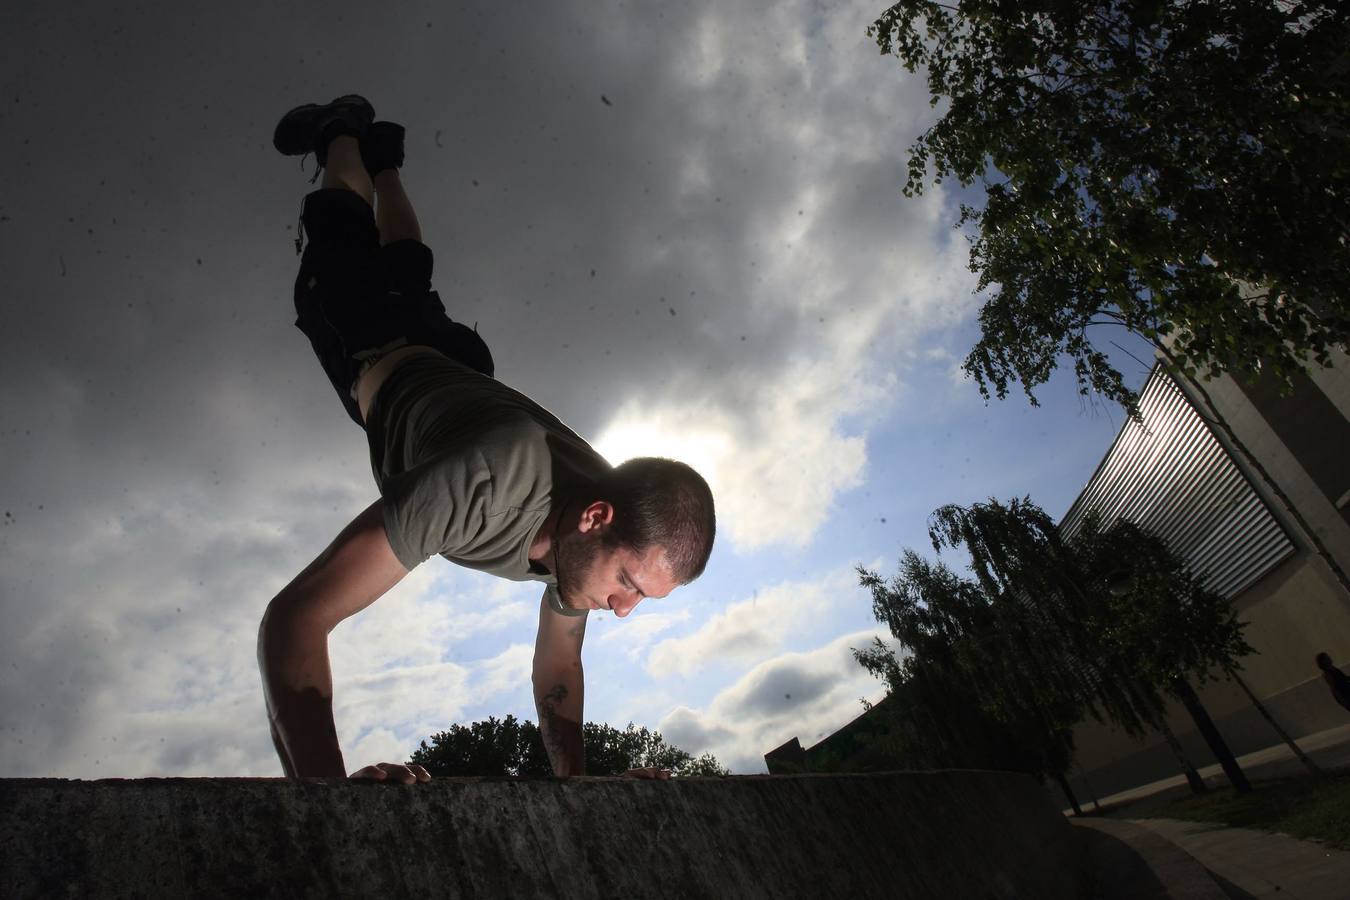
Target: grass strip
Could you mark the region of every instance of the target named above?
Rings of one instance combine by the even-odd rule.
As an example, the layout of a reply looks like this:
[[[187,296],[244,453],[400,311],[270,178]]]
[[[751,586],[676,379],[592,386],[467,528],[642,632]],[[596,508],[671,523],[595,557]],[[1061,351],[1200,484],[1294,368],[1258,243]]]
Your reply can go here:
[[[1165,806],[1138,811],[1135,817],[1176,819],[1217,823],[1229,826],[1283,833],[1295,838],[1320,840],[1337,849],[1350,850],[1350,771],[1341,770],[1318,776],[1313,775],[1254,782],[1252,791],[1244,795],[1237,794],[1231,787],[1212,788],[1203,794],[1186,796]]]

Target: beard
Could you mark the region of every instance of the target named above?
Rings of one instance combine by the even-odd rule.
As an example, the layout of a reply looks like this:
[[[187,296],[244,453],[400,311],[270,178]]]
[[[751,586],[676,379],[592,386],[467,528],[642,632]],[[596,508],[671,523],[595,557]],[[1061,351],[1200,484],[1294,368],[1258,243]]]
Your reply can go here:
[[[602,551],[601,542],[596,538],[576,533],[565,535],[558,543],[556,549],[557,588],[565,606],[576,609],[588,609],[592,606],[585,594],[585,583]]]

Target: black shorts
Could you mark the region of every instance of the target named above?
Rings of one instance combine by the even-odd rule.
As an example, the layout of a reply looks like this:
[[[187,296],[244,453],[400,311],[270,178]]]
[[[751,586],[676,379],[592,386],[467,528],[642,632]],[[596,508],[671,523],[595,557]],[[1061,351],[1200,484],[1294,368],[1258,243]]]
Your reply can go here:
[[[407,344],[431,346],[447,356],[491,377],[495,373],[491,352],[476,330],[450,320],[437,293],[431,289],[433,254],[425,244],[414,240],[395,241],[381,248],[373,210],[360,195],[346,189],[322,189],[305,196],[302,221],[307,241],[295,286],[296,326],[308,337],[321,364],[354,422],[365,427],[351,389],[367,353],[405,339]]]

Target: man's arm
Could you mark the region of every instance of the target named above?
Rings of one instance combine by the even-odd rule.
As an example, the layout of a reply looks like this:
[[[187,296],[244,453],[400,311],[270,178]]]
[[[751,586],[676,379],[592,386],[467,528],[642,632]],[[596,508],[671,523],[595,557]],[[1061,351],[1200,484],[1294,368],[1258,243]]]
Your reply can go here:
[[[561,776],[584,774],[583,717],[584,680],[581,655],[587,616],[564,616],[554,612],[545,598],[541,600],[540,614],[533,665],[532,681],[541,734],[555,774]]]
[[[379,499],[345,527],[332,544],[271,601],[261,623],[258,641],[258,658],[274,741],[287,776],[347,776],[332,716],[332,683],[327,647],[327,636],[338,623],[369,605],[398,583],[407,572],[392,551],[384,529]]]

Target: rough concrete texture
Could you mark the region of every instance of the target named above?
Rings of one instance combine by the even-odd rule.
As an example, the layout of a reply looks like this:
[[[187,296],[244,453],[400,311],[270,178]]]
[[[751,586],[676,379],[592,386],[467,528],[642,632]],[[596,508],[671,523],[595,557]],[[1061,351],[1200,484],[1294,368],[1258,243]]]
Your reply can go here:
[[[944,771],[858,775],[749,776],[653,781],[610,778],[536,779],[444,779],[413,786],[318,780],[291,783],[280,779],[0,780],[0,895],[4,897],[401,897],[754,898],[758,897],[1013,898],[1080,898],[1087,887],[1077,831],[1060,815],[1049,793],[1029,777],[1009,773]]]

